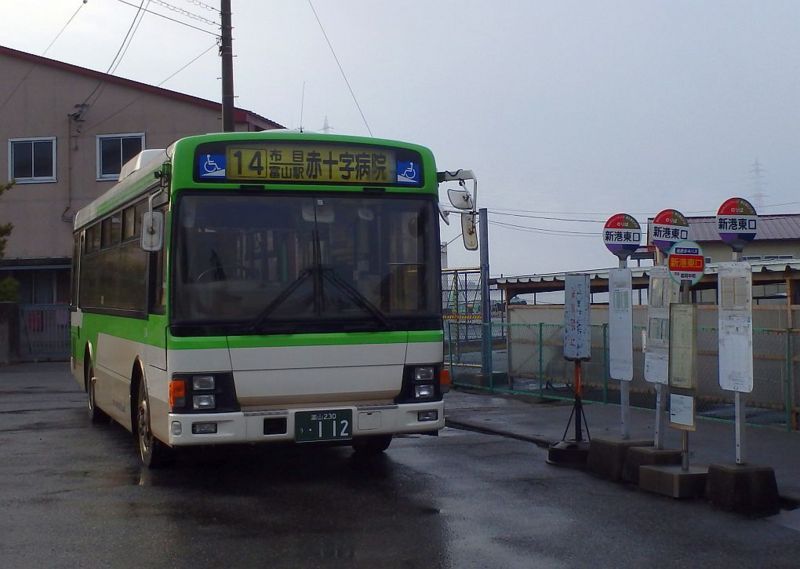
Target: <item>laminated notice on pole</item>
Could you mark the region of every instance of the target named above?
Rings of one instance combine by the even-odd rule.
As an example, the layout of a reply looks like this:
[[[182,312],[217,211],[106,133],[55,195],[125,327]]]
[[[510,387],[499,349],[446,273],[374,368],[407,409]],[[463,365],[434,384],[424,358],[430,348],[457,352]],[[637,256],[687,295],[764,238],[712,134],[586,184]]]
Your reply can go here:
[[[691,396],[682,395],[674,393],[670,395],[670,413],[669,418],[671,427],[681,430],[695,431],[695,398]]]
[[[583,274],[568,274],[565,279],[564,330],[564,358],[570,360],[588,360],[591,356],[590,303],[590,282],[589,275]]]
[[[697,362],[697,335],[696,331],[697,309],[696,305],[675,303],[670,306],[669,387],[690,390],[696,388]]]
[[[650,282],[648,292],[648,315],[644,373],[645,380],[652,383],[668,385],[669,341],[669,312],[670,304],[677,301],[679,297],[679,287],[670,276],[667,267],[661,266],[654,266],[650,271]]]
[[[723,390],[748,393],[753,391],[753,350],[752,327],[752,274],[750,264],[745,261],[719,264],[718,287],[719,344],[719,384]]]
[[[609,372],[612,379],[624,381],[633,381],[633,336],[631,299],[632,293],[632,283],[631,270],[626,268],[609,270]]]

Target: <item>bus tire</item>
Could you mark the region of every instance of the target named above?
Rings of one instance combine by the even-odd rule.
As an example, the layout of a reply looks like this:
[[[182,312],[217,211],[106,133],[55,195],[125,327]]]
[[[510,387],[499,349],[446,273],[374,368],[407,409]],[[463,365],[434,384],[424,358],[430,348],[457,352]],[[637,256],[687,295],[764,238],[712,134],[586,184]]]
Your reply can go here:
[[[357,456],[375,456],[380,454],[387,450],[391,443],[392,439],[392,434],[387,435],[378,435],[359,438],[353,440],[352,446]]]
[[[90,365],[87,370],[86,383],[88,416],[93,424],[102,424],[108,422],[109,418],[96,404],[96,397],[95,393],[96,381],[93,370],[93,366]]]
[[[165,465],[170,461],[171,457],[170,449],[154,436],[151,429],[151,421],[149,401],[144,380],[140,380],[138,388],[136,423],[136,437],[140,458],[143,464],[149,468],[153,469],[161,467]]]

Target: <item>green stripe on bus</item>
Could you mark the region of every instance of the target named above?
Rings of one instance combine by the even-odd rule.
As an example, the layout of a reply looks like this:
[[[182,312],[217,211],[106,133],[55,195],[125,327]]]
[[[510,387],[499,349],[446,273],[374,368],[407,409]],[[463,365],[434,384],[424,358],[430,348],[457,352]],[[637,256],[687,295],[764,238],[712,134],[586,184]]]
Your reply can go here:
[[[240,336],[218,336],[201,338],[197,337],[169,337],[169,349],[181,350],[200,349],[222,349],[228,347],[232,349],[245,348],[278,347],[301,347],[343,345],[410,343],[420,343],[441,342],[443,338],[443,332],[439,330],[432,331],[371,332],[316,334],[256,335]]]
[[[165,348],[166,342],[165,334],[166,322],[166,316],[150,315],[148,320],[117,316],[84,312],[82,324],[80,328],[80,341],[74,348],[81,351],[87,340],[92,342],[96,347],[97,337],[100,333],[157,347]]]
[[[426,330],[424,331],[410,331],[408,341],[410,343],[442,342],[444,338],[443,330]]]

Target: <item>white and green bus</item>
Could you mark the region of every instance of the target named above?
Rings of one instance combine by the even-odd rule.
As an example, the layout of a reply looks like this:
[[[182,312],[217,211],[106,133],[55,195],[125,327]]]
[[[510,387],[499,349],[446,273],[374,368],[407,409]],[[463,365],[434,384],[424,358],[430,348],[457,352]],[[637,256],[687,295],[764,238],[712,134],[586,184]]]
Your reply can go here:
[[[443,361],[437,173],[432,153],[422,146],[378,139],[282,131],[200,135],[179,140],[164,150],[147,150],[125,166],[115,187],[80,211],[75,218],[71,330],[72,372],[86,393],[92,421],[112,419],[134,433],[142,461],[153,468],[169,459],[173,449],[189,446],[286,441],[352,445],[357,452],[374,453],[385,451],[395,433],[437,433],[444,425],[442,389]]]

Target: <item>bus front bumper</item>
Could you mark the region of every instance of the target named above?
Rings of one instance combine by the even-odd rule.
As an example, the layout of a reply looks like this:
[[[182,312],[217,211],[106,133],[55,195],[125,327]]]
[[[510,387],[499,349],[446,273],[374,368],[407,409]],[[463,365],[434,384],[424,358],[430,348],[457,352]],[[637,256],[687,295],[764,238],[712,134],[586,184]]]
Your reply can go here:
[[[178,414],[170,413],[168,419],[169,445],[175,447],[207,445],[280,442],[285,441],[308,442],[340,442],[345,444],[351,439],[370,436],[392,434],[432,433],[444,428],[444,401],[373,406],[323,406],[311,408],[247,411],[228,413]],[[345,411],[347,433],[342,437],[341,428],[346,426],[340,418],[338,437],[334,436],[327,426],[320,428],[321,438],[317,439],[314,433],[309,437],[307,417],[313,414],[330,414]]]

